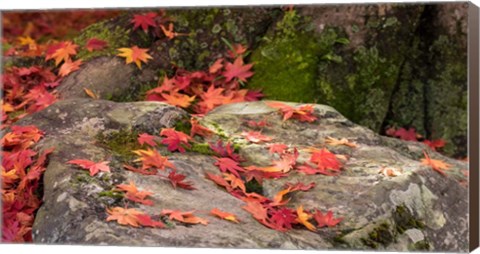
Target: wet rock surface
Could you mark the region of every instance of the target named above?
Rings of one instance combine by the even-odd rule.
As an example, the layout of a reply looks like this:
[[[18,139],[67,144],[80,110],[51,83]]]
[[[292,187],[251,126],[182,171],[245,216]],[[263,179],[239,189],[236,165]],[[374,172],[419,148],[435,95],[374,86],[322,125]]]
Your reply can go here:
[[[220,138],[234,142],[245,160],[241,165],[268,165],[275,155],[269,154],[266,145],[274,143],[283,143],[297,148],[300,154],[297,164],[309,160],[308,147],[327,148],[334,153],[348,157],[339,176],[306,175],[293,170],[288,177],[263,181],[262,194],[271,199],[288,182],[316,183],[315,187],[307,192],[291,193],[288,206],[294,208],[302,204],[307,209],[332,210],[336,216],[345,218],[340,224],[333,228],[321,228],[315,233],[299,227],[284,233],[272,230],[259,223],[241,207],[246,204],[205,178],[206,172],[219,174],[213,156],[199,153],[168,153],[163,145],[159,149],[160,153],[165,154],[197,189],[192,191],[172,188],[169,182],[157,176],[140,175],[123,169],[122,164],[132,159],[120,155],[100,140],[101,136],[146,132],[158,135],[160,128],[170,128],[189,115],[182,110],[162,103],[152,102],[117,103],[103,100],[71,99],[58,102],[42,111],[22,119],[17,125],[34,124],[46,134],[37,147],[41,149],[56,147],[44,176],[44,203],[37,214],[33,228],[34,242],[41,243],[158,246],[260,248],[303,249],[370,249],[396,251],[419,250],[450,251],[467,251],[468,241],[468,189],[458,182],[467,180],[462,172],[468,165],[429,150],[432,158],[443,160],[452,165],[444,177],[419,161],[427,147],[420,143],[402,141],[380,136],[368,129],[352,123],[331,107],[316,104],[314,113],[319,119],[312,123],[303,123],[293,119],[284,122],[277,111],[262,102],[230,104],[217,108],[202,119],[200,123],[217,133],[212,139]],[[115,185],[132,181],[140,188],[153,192],[153,206],[136,205],[132,206],[157,217],[162,209],[196,210],[196,216],[208,219],[209,224],[187,226],[177,222],[165,229],[133,228],[106,221],[106,207],[124,206],[124,201],[109,194]],[[262,134],[272,137],[272,142],[251,144],[241,137],[241,132],[251,130],[245,122],[251,120],[257,121],[267,119],[269,125],[263,129]],[[94,177],[65,162],[80,158],[96,161],[109,160],[112,173],[102,172]],[[242,223],[236,224],[221,220],[207,214],[213,207],[235,214]],[[329,145],[324,142],[327,136],[347,139],[357,144],[356,148]],[[401,169],[402,174],[393,178],[379,173],[380,168],[389,166]]]

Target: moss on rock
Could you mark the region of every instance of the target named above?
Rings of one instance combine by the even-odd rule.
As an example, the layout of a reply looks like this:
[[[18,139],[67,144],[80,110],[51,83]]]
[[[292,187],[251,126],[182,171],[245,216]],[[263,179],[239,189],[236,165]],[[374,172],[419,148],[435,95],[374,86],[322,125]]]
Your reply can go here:
[[[134,158],[134,154],[131,152],[134,150],[140,149],[141,147],[137,140],[138,132],[130,130],[123,129],[116,132],[114,132],[107,134],[100,133],[97,137],[97,140],[100,145],[104,146],[110,150],[114,155],[118,156],[120,161],[126,162],[131,160]]]

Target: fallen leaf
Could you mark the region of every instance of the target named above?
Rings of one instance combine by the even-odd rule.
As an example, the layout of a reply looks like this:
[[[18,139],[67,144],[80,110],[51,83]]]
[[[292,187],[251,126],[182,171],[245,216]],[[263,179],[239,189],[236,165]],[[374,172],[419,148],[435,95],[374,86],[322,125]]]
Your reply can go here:
[[[240,177],[239,172],[241,172],[246,171],[240,166],[239,166],[238,162],[233,160],[229,158],[217,158],[216,156],[216,160],[217,160],[214,165],[218,167],[222,173],[223,171],[224,173],[229,172],[236,176],[236,177]]]
[[[298,222],[304,225],[307,229],[311,231],[316,232],[316,229],[314,225],[309,222],[309,221],[312,217],[313,216],[309,214],[305,212],[304,213],[303,206],[299,206],[296,211],[297,211],[297,222]]]
[[[201,224],[206,225],[208,224],[208,220],[197,217],[193,215],[193,211],[186,212],[182,212],[178,210],[170,210],[166,209],[161,211],[161,215],[168,215],[170,220],[174,220],[185,223],[192,224]]]
[[[345,138],[339,139],[333,138],[328,136],[325,140],[325,143],[329,145],[336,146],[342,145],[347,146],[352,148],[356,148],[358,146],[354,143],[352,143],[348,141],[349,140]]]
[[[246,79],[252,76],[253,74],[254,73],[249,70],[252,68],[253,64],[248,64],[244,65],[243,59],[241,57],[237,57],[234,62],[233,64],[229,62],[226,62],[225,67],[225,71],[222,75],[227,79],[224,81],[228,82],[235,78],[244,82],[248,81]]]
[[[258,143],[271,141],[273,138],[261,134],[261,132],[251,131],[247,132],[243,131],[241,135],[247,140],[253,143]]]
[[[166,137],[160,142],[163,144],[167,145],[167,149],[171,152],[177,151],[177,150],[182,153],[186,151],[184,147],[190,148],[192,146],[188,143],[193,139],[190,136],[182,132],[177,131],[172,128],[165,128],[161,130],[160,135]]]
[[[134,31],[139,27],[141,27],[145,33],[147,33],[149,27],[155,27],[156,25],[154,18],[158,15],[157,14],[152,12],[148,12],[150,13],[142,14],[135,14],[132,20],[131,21],[134,25],[133,29]]]
[[[210,211],[210,215],[211,214],[220,218],[226,220],[236,223],[240,223],[239,222],[235,215],[227,212],[224,212],[216,208],[214,208]]]
[[[182,174],[178,174],[177,175],[176,170],[173,170],[169,173],[168,178],[175,190],[177,187],[188,190],[194,190],[196,189],[191,182],[185,181],[186,176]]]
[[[86,94],[90,97],[94,99],[99,99],[98,94],[97,96],[94,92],[89,89],[84,87],[83,89]]]
[[[107,211],[108,215],[109,215],[106,220],[109,221],[116,220],[118,224],[125,225],[129,225],[135,227],[139,227],[139,220],[138,215],[142,215],[145,214],[133,208],[127,208],[116,207],[109,209],[108,207],[106,211]]]
[[[78,166],[90,172],[90,176],[94,176],[95,175],[99,172],[101,171],[106,172],[110,172],[110,169],[108,165],[109,161],[94,162],[92,161],[80,159],[74,159],[76,160],[71,160],[66,163],[71,164],[73,164]]]
[[[141,135],[140,133],[137,139],[137,140],[141,146],[142,145],[146,144],[153,147],[157,146],[157,143],[155,142],[156,136],[150,135],[146,133],[142,133]]]
[[[134,62],[137,66],[140,70],[141,68],[141,62],[147,63],[149,59],[153,59],[152,58],[148,53],[147,55],[148,49],[139,48],[136,46],[134,46],[130,48],[119,48],[118,51],[122,52],[116,56],[118,56],[126,58],[126,63],[128,64]]]
[[[313,216],[313,217],[317,223],[319,228],[328,226],[329,227],[333,227],[335,226],[343,220],[343,218],[335,218],[333,217],[333,213],[332,211],[328,211],[325,215],[320,211],[316,209],[316,213]]]
[[[139,149],[141,150],[137,150],[131,151],[141,157],[135,160],[136,161],[142,161],[142,169],[155,168],[157,168],[161,170],[165,170],[165,166],[166,167],[173,169],[177,169],[176,168],[170,161],[169,162],[167,157],[162,156],[158,151],[150,148],[146,149],[148,150]]]
[[[107,42],[106,41],[95,38],[92,38],[88,40],[86,44],[86,47],[89,52],[91,52],[95,50],[101,50],[107,46]]]
[[[398,176],[402,174],[402,170],[394,167],[383,167],[379,170],[379,174],[380,173],[386,176],[393,177]]]
[[[420,160],[423,165],[431,166],[430,167],[441,174],[445,176],[446,175],[444,171],[442,170],[446,170],[450,168],[451,166],[451,165],[444,162],[444,161],[432,159],[429,156],[425,151],[423,151],[425,158]]]
[[[60,77],[64,77],[66,76],[72,72],[77,70],[80,69],[80,65],[82,64],[82,60],[80,59],[76,61],[73,62],[69,59],[67,59],[62,65],[59,70],[59,72],[58,72]]]

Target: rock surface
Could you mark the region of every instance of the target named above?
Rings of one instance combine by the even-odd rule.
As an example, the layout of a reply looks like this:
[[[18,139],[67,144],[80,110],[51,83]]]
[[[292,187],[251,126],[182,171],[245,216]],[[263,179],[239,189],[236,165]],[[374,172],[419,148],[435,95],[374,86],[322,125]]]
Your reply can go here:
[[[208,247],[306,249],[371,249],[395,251],[424,250],[466,252],[468,247],[468,190],[458,181],[466,181],[462,171],[468,168],[466,163],[450,159],[430,150],[431,158],[444,160],[453,166],[443,176],[420,163],[425,147],[422,143],[407,142],[380,136],[366,128],[354,124],[330,107],[315,104],[315,115],[320,119],[313,123],[302,123],[292,119],[284,122],[275,110],[262,102],[229,104],[210,112],[201,122],[220,136],[235,143],[246,160],[243,165],[268,165],[273,158],[266,148],[266,144],[250,144],[240,136],[241,132],[250,130],[245,121],[267,119],[270,125],[263,130],[263,134],[275,138],[269,143],[284,143],[300,150],[299,163],[309,158],[304,147],[326,147],[336,154],[342,154],[348,157],[340,176],[306,175],[293,171],[285,178],[263,181],[263,195],[271,198],[288,182],[316,183],[316,187],[307,192],[293,193],[288,206],[295,207],[302,205],[307,209],[331,210],[344,219],[336,228],[320,228],[316,233],[300,228],[283,233],[266,228],[240,207],[245,204],[205,178],[205,172],[218,173],[213,156],[193,152],[168,154],[169,158],[197,189],[192,191],[171,188],[170,183],[155,176],[140,175],[123,169],[122,164],[133,159],[119,154],[111,147],[102,142],[100,137],[120,133],[120,137],[140,132],[147,132],[158,135],[158,130],[175,126],[189,114],[166,104],[153,102],[117,103],[102,100],[72,99],[59,102],[18,122],[19,125],[35,124],[47,134],[38,145],[40,149],[56,147],[44,177],[44,203],[37,214],[33,230],[34,242],[41,243],[119,245]],[[138,209],[157,216],[162,209],[196,210],[197,216],[208,219],[209,225],[184,226],[178,223],[166,229],[133,228],[106,221],[106,207],[124,206],[124,201],[108,195],[115,185],[132,181],[139,187],[153,192],[154,206],[135,205]],[[110,161],[111,173],[100,173],[93,177],[66,162],[78,158]],[[237,215],[241,223],[236,225],[207,215],[212,208],[217,208]],[[348,139],[357,143],[357,148],[326,145],[324,139],[328,136]],[[396,167],[404,171],[399,177],[389,177],[378,173],[385,166]],[[160,147],[160,153],[167,154],[165,147]]]

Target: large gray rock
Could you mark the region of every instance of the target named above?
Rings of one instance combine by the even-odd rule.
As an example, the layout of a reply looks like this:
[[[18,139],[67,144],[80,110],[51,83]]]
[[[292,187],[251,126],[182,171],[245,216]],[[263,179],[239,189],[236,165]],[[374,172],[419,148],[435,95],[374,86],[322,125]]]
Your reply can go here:
[[[19,125],[35,124],[47,133],[39,145],[40,149],[56,146],[44,177],[44,202],[37,215],[33,229],[34,242],[41,243],[165,246],[306,249],[373,249],[402,251],[409,250],[468,251],[468,216],[467,189],[457,181],[466,180],[461,170],[467,169],[466,163],[453,160],[431,151],[432,158],[445,160],[453,166],[444,176],[421,164],[422,150],[427,148],[420,143],[408,142],[382,137],[365,128],[354,124],[328,106],[315,105],[315,114],[321,119],[311,124],[290,120],[283,122],[277,112],[262,102],[230,104],[221,107],[208,114],[201,122],[224,138],[236,143],[245,160],[244,165],[268,165],[272,158],[263,144],[252,145],[241,138],[240,133],[248,128],[245,121],[267,119],[270,124],[262,133],[275,138],[271,143],[284,143],[298,148],[300,152],[299,162],[307,160],[309,155],[302,149],[309,146],[326,147],[337,154],[344,154],[349,158],[339,176],[305,175],[294,171],[286,178],[263,181],[263,194],[271,199],[287,182],[316,183],[316,187],[307,192],[293,193],[289,204],[292,208],[302,205],[307,209],[331,210],[337,215],[345,218],[336,228],[321,228],[315,233],[300,227],[283,233],[266,228],[240,207],[245,204],[204,177],[206,172],[219,173],[214,165],[215,159],[208,155],[189,152],[183,154],[175,153],[168,156],[180,173],[185,174],[197,189],[192,191],[172,188],[168,182],[157,177],[140,175],[124,170],[121,164],[126,160],[99,141],[100,136],[122,131],[126,135],[135,131],[155,133],[161,128],[174,126],[188,114],[165,104],[152,102],[118,103],[96,100],[76,99],[59,102],[40,112],[23,119]],[[107,195],[116,184],[132,181],[139,187],[153,192],[154,206],[136,205],[138,209],[157,216],[162,209],[196,210],[197,215],[210,221],[208,225],[183,226],[179,224],[167,229],[133,228],[106,221],[106,207],[124,206],[123,200]],[[112,172],[89,177],[87,172],[67,164],[68,160],[78,158],[94,160],[109,160]],[[213,207],[236,214],[242,223],[234,224],[211,217],[207,214]],[[327,146],[324,141],[325,136],[348,139],[357,143],[357,148]],[[382,166],[402,168],[403,174],[396,177],[388,177],[377,173]],[[160,148],[162,155],[166,149]]]

